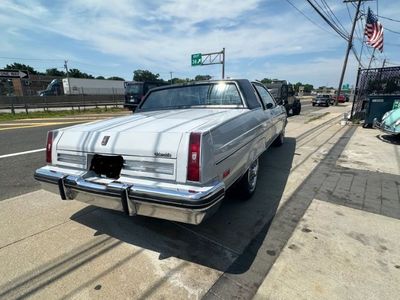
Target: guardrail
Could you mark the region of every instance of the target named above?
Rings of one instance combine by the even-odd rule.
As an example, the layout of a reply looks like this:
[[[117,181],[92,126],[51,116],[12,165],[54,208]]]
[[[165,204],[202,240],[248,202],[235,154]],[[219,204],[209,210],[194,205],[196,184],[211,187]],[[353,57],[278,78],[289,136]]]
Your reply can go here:
[[[62,96],[14,96],[0,97],[0,109],[5,110],[10,110],[11,114],[15,114],[16,110],[25,110],[26,114],[29,114],[29,110],[43,109],[45,111],[56,108],[71,108],[72,110],[75,108],[80,111],[81,108],[90,107],[95,107],[104,106],[106,109],[110,106],[114,106],[123,105],[125,99],[120,95],[66,95]]]

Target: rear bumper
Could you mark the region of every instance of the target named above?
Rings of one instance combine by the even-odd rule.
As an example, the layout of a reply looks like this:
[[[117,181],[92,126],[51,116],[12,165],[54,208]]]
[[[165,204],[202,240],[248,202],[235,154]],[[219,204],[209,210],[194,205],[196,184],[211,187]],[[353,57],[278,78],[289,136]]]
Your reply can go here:
[[[147,216],[175,221],[192,224],[199,224],[206,218],[213,214],[218,208],[225,194],[225,186],[223,182],[216,182],[206,187],[202,187],[192,191],[190,187],[187,189],[177,188],[161,188],[156,185],[139,185],[115,181],[111,181],[106,184],[102,183],[96,183],[90,180],[85,179],[87,175],[70,175],[66,173],[52,170],[47,167],[37,169],[34,175],[35,179],[41,182],[43,188],[49,191],[60,195],[63,200],[76,200],[99,207],[120,211],[132,216],[139,215]]]
[[[376,118],[373,121],[373,128],[376,128],[386,133],[395,135],[400,134],[400,132],[396,132],[396,131],[387,126],[386,126],[380,122],[378,122]]]

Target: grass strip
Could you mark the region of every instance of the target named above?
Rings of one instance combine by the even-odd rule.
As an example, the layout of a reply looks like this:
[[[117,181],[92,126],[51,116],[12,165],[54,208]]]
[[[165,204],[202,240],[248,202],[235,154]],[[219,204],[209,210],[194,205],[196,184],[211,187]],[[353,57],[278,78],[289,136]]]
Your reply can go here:
[[[117,108],[113,107],[106,110],[105,108],[93,108],[82,110],[84,109],[78,110],[68,110],[46,111],[34,111],[27,114],[24,112],[20,112],[15,114],[9,113],[0,113],[0,121],[5,120],[10,120],[38,118],[61,117],[75,116],[89,114],[93,114],[114,113],[123,112],[126,110],[122,108]]]

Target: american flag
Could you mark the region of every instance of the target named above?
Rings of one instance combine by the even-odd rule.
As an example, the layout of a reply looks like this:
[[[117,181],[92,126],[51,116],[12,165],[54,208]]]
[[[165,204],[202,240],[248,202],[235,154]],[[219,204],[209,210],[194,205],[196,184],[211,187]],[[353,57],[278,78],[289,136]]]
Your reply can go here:
[[[367,43],[371,46],[377,49],[381,52],[383,51],[383,27],[374,14],[370,8],[368,8],[368,12],[365,29],[365,36],[367,36]]]

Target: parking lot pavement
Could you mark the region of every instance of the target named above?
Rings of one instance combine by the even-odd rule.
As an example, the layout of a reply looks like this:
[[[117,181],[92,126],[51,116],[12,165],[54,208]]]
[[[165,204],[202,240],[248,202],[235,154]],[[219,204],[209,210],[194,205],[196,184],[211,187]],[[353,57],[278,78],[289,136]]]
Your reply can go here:
[[[222,272],[218,270],[226,268],[234,258],[230,252],[187,231],[171,222],[146,218],[129,218],[109,211],[96,209],[74,201],[60,201],[59,197],[41,190],[1,202],[0,217],[1,228],[7,227],[6,231],[2,229],[0,252],[1,261],[0,276],[0,299],[17,299],[34,296],[44,299],[65,298],[104,298],[108,299],[127,298],[143,299],[152,298],[180,299],[195,298],[209,288]],[[207,257],[208,266],[201,263]]]
[[[345,126],[346,131],[329,151],[323,151],[316,155],[315,159],[320,161],[317,166],[296,192],[286,208],[278,211],[283,214],[275,217],[264,243],[259,249],[284,249],[257,292],[255,299],[344,299],[400,299],[400,291],[397,285],[400,279],[400,249],[397,238],[400,226],[400,157],[398,140],[375,130],[352,126]],[[273,233],[290,218],[301,220],[300,224],[289,224],[289,242],[276,243]]]
[[[295,230],[254,299],[258,300],[273,299],[399,299],[400,295],[399,287],[400,277],[400,242],[399,238],[400,226],[399,220],[340,205],[314,199],[307,211]]]
[[[31,296],[42,298],[87,298],[91,297],[106,298],[216,298],[229,299],[233,297],[247,299],[252,297],[268,272],[286,241],[290,238],[293,228],[301,218],[297,213],[302,211],[304,202],[296,200],[297,192],[304,184],[304,180],[317,169],[319,164],[341,140],[347,129],[339,124],[340,117],[347,107],[331,107],[313,111],[289,118],[286,143],[281,148],[271,148],[261,157],[257,192],[250,201],[244,202],[235,197],[234,192],[229,195],[215,216],[198,226],[189,225],[142,217],[129,217],[106,210],[87,206],[75,201],[61,201],[58,197],[40,190],[0,202],[0,298],[14,299]],[[275,214],[275,221],[270,225]]]

